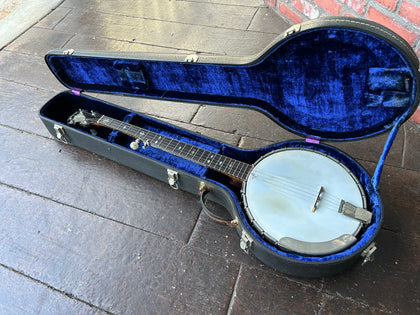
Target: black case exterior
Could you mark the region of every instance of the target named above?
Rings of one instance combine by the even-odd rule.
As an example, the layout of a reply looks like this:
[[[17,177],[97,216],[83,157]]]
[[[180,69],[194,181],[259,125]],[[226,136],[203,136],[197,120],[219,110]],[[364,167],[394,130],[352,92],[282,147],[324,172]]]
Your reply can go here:
[[[120,163],[164,182],[168,182],[168,170],[176,171],[177,175],[177,183],[176,188],[195,194],[199,194],[203,191],[203,187],[210,192],[207,198],[224,206],[237,223],[236,229],[240,239],[239,243],[243,250],[253,254],[260,260],[269,266],[286,273],[297,276],[312,277],[329,276],[343,271],[363,257],[369,259],[370,251],[373,247],[373,242],[382,225],[383,213],[379,193],[374,189],[375,183],[367,183],[374,192],[380,210],[376,229],[364,244],[347,256],[328,260],[313,260],[297,259],[290,255],[284,255],[274,250],[259,238],[250,226],[243,214],[240,203],[234,198],[232,192],[222,184],[218,184],[216,179],[206,176],[198,176],[187,171],[138,153],[130,149],[127,143],[112,143],[107,140],[108,136],[94,136],[87,132],[66,124],[66,119],[79,108],[90,110],[94,110],[112,117],[117,116],[121,120],[128,115],[135,115],[135,119],[151,124],[155,129],[179,134],[190,138],[197,142],[208,143],[217,147],[223,148],[235,155],[253,156],[258,157],[269,151],[285,145],[287,146],[308,145],[337,154],[348,160],[364,173],[362,167],[338,150],[324,145],[293,142],[251,151],[237,149],[207,138],[130,111],[112,104],[87,96],[80,94],[80,87],[76,86],[77,91],[60,93],[43,106],[40,112],[40,117],[46,127],[53,136],[66,143],[74,145]],[[292,27],[281,36],[289,39],[302,31],[319,28],[341,27],[362,30],[367,24],[368,32],[378,31],[378,36],[396,46],[410,63],[418,66],[418,61],[408,45],[398,37],[388,32],[381,32],[377,25],[352,19],[340,18],[331,18],[312,21]],[[271,49],[267,49],[257,56],[238,58],[226,58],[222,59],[215,57],[202,58],[206,63],[239,64],[251,63],[269,53]],[[417,93],[411,108],[405,112],[405,116],[396,122],[392,133],[396,133],[400,124],[414,111],[419,100],[419,75],[417,71],[416,75]],[[185,57],[149,55],[150,59],[158,59],[167,58],[169,62],[183,62]],[[201,96],[188,95],[180,93],[179,99],[195,101],[202,101]],[[84,57],[104,57],[91,52],[83,52]],[[69,52],[54,51],[50,55],[64,55]],[[64,84],[68,84],[52,67],[53,71]],[[384,150],[383,159],[385,159],[388,148]],[[379,166],[379,175],[375,178],[379,181],[381,166]],[[220,97],[218,104],[225,105]],[[209,104],[215,103],[211,97]],[[388,145],[392,144],[392,135]],[[167,97],[172,100],[178,97]],[[110,58],[108,53],[104,58]],[[101,87],[95,90],[100,91]]]

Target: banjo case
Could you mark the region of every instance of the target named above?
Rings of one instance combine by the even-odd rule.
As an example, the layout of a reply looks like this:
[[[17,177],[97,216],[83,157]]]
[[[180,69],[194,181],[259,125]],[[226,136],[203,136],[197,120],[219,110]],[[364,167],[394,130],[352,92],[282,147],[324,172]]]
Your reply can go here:
[[[378,188],[384,161],[401,124],[406,121],[415,110],[420,98],[419,61],[412,49],[403,39],[383,26],[364,20],[340,17],[330,17],[309,21],[291,27],[257,55],[242,57],[203,55],[95,52],[91,51],[53,50],[45,56],[46,63],[57,79],[69,89],[53,97],[40,109],[40,118],[53,136],[66,143],[77,146],[113,160],[165,182],[173,187],[198,195],[204,204],[207,198],[226,208],[233,220],[238,236],[238,245],[246,252],[254,255],[265,264],[288,274],[305,277],[327,276],[341,272],[359,260],[368,261],[376,247],[374,240],[381,227],[384,211]],[[372,214],[371,222],[361,230],[355,243],[339,252],[323,255],[305,255],[283,249],[270,242],[254,226],[245,211],[240,189],[230,183],[227,177],[206,167],[152,147],[133,149],[129,146],[133,139],[115,130],[100,128],[93,134],[81,126],[71,126],[66,123],[68,118],[79,109],[94,111],[186,143],[251,164],[269,152],[284,148],[310,149],[332,157],[347,167],[361,183],[366,194],[367,208]],[[161,107],[174,100],[219,106],[239,106],[259,111],[283,127],[304,138],[300,140],[292,140],[253,150],[240,149],[87,95],[82,92],[113,93],[161,100]],[[321,143],[328,140],[343,141],[363,139],[389,131],[389,136],[373,176],[369,175],[353,158],[333,147]]]

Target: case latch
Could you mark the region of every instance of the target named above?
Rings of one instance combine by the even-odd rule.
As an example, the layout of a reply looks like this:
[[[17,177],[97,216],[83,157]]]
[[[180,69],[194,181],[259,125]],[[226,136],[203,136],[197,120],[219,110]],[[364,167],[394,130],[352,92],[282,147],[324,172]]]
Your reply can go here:
[[[287,37],[292,35],[300,31],[301,27],[301,25],[295,25],[293,26],[287,30],[285,36]]]
[[[66,144],[70,143],[69,142],[69,140],[67,136],[63,127],[57,124],[54,124],[54,131],[55,129],[57,139]]]
[[[167,169],[168,180],[168,184],[174,189],[178,190],[179,188],[178,181],[179,177],[178,172],[175,171],[170,169]]]
[[[374,260],[374,255],[373,255],[377,248],[375,243],[373,241],[361,254],[362,257],[364,257],[364,259],[362,263],[362,267],[366,262],[370,262]]]
[[[245,253],[249,254],[249,250],[253,243],[253,241],[251,237],[250,237],[248,233],[246,233],[243,229],[241,236],[240,243],[240,247]]]

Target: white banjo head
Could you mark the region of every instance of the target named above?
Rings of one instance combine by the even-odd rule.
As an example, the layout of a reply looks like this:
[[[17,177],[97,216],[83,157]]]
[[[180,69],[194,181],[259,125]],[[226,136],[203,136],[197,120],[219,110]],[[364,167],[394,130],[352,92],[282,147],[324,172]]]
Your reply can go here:
[[[339,212],[342,201],[361,208],[366,208],[366,201],[363,189],[353,174],[337,160],[329,156],[314,150],[298,148],[288,148],[271,152],[256,162],[243,184],[242,192],[245,210],[252,224],[260,234],[280,247],[297,253],[309,255],[325,255],[340,251],[354,243],[362,225],[361,221]]]

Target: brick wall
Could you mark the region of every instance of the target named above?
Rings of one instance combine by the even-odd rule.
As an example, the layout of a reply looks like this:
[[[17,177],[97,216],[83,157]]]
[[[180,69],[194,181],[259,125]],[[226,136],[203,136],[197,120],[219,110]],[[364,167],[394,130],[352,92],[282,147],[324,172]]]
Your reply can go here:
[[[346,16],[366,18],[386,26],[404,38],[414,49],[418,57],[420,57],[420,0],[310,0],[265,0],[268,5],[272,7],[284,17],[294,24],[300,23],[306,20],[317,18],[323,16]],[[420,125],[420,106],[411,118],[412,121]]]

